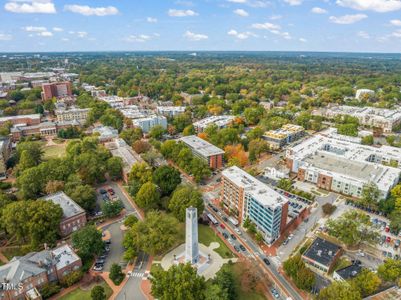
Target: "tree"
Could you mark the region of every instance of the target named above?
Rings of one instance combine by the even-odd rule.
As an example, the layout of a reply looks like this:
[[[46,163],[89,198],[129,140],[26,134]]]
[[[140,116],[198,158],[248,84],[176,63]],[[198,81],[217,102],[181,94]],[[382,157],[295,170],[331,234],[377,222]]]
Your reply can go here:
[[[27,141],[29,142],[22,142],[18,143],[16,148],[17,152],[17,158],[19,162],[20,160],[23,152],[25,151],[27,158],[28,156],[31,162],[32,162],[32,166],[28,166],[30,167],[38,165],[42,160],[43,152],[41,144],[38,142]]]
[[[100,285],[98,285],[93,288],[92,287],[91,294],[91,299],[94,300],[106,300],[107,298],[105,293],[105,289]]]
[[[316,298],[318,300],[362,300],[362,297],[359,291],[354,288],[346,282],[338,281],[334,281],[327,287],[321,290]]]
[[[161,190],[163,196],[170,195],[181,182],[181,179],[180,172],[174,168],[169,166],[161,166],[156,169],[153,173],[153,182],[157,185],[158,185]]]
[[[376,205],[378,200],[379,200],[380,194],[380,192],[376,184],[372,183],[371,183],[364,185],[362,191],[362,196],[361,200],[364,205],[369,206]]]
[[[129,128],[122,131],[121,132],[119,136],[121,138],[129,145],[133,145],[134,142],[139,140],[141,139],[143,135],[142,130],[140,127],[137,127],[133,128]]]
[[[263,140],[259,139],[255,139],[250,142],[248,147],[249,153],[249,158],[251,161],[255,161],[261,154],[267,151],[268,147],[267,142]]]
[[[145,163],[135,163],[132,167],[129,176],[129,180],[132,181],[136,181],[140,183],[141,185],[152,180],[152,171],[150,167]]]
[[[103,203],[101,208],[104,216],[108,218],[114,217],[120,214],[120,213],[124,207],[120,199],[117,201],[107,201]]]
[[[48,194],[57,193],[55,192],[62,191],[64,188],[64,181],[56,180],[52,180],[47,183],[45,188],[45,192]]]
[[[83,208],[88,211],[90,211],[94,209],[96,204],[96,193],[94,189],[89,185],[76,185],[69,187],[68,184],[65,190],[66,190],[66,194],[74,200],[77,204]]]
[[[278,181],[277,187],[283,190],[287,191],[291,191],[292,189],[292,181],[290,179],[282,178]]]
[[[159,125],[157,125],[152,127],[149,133],[150,136],[155,139],[160,140],[166,132],[166,130],[163,126]]]
[[[136,253],[141,250],[152,255],[160,254],[169,249],[176,242],[178,231],[178,221],[173,217],[157,211],[152,211],[147,214],[145,220],[135,223],[125,235],[123,244],[127,250],[125,257],[127,258],[131,258],[135,257]]]
[[[314,285],[315,283],[315,274],[309,269],[305,266],[298,271],[294,280],[295,285],[299,288],[306,291],[310,291]]]
[[[183,131],[183,136],[186,136],[195,135],[196,133],[194,126],[191,124],[187,126],[186,126]]]
[[[372,230],[370,218],[368,215],[362,212],[353,210],[345,212],[341,217],[334,220],[330,218],[327,222],[327,226],[329,234],[337,238],[341,241],[348,246],[354,246],[358,245],[362,242],[374,242],[378,235],[376,231]]]
[[[102,233],[93,225],[87,225],[79,230],[72,234],[72,244],[74,248],[78,250],[78,253],[82,259],[88,259],[96,255],[100,254],[104,247],[104,244],[102,240]]]
[[[191,266],[188,262],[187,264],[180,264],[171,266],[166,272],[160,268],[153,272],[151,272],[151,284],[152,282],[151,292],[154,297],[161,300],[203,300],[206,285],[204,277],[198,276],[196,269]]]
[[[146,209],[146,210],[159,207],[160,201],[160,195],[157,189],[157,186],[151,182],[146,182],[148,183],[143,184],[136,195],[135,200],[136,203],[142,208]]]
[[[57,240],[59,231],[59,226],[63,213],[60,206],[50,201],[41,201],[43,200],[31,201],[19,201],[10,203],[5,206],[2,212],[1,224],[9,234],[15,235],[19,242],[25,242],[28,237],[33,248],[35,248],[39,245],[45,243],[52,244]]]
[[[300,255],[296,255],[296,256],[291,257],[285,261],[284,260],[283,267],[283,268],[286,274],[291,277],[293,278],[296,277],[297,274],[299,270],[300,270],[304,267],[304,263],[302,260]]]
[[[122,271],[121,266],[115,263],[113,263],[110,269],[109,277],[113,282],[116,286],[120,285],[123,280],[125,276],[123,272]]]
[[[191,207],[196,207],[200,216],[204,209],[204,204],[203,200],[202,195],[199,191],[191,186],[187,185],[182,185],[175,190],[170,201],[168,205],[169,210],[171,211],[178,220],[183,221],[185,220],[186,208]]]
[[[337,132],[342,135],[351,136],[355,137],[358,136],[358,125],[356,124],[341,124],[337,126]]]
[[[330,215],[336,210],[336,206],[331,204],[332,203],[325,203],[322,207],[323,213],[326,215]]]
[[[151,145],[147,142],[142,140],[136,140],[132,145],[133,150],[138,154],[145,153],[151,149]]]
[[[373,145],[374,141],[373,135],[369,135],[364,137],[361,139],[361,144],[366,145]]]
[[[127,216],[124,221],[124,225],[127,227],[131,227],[136,223],[138,222],[138,218],[134,215],[132,214],[128,216]]]
[[[33,167],[37,165],[33,157],[29,154],[28,150],[23,150],[20,157],[18,166],[18,170],[21,172],[25,170]]]
[[[212,285],[208,285],[204,292],[204,300],[228,300],[229,298],[227,291],[217,284],[210,284]]]
[[[122,158],[118,157],[112,157],[108,159],[106,163],[107,165],[107,171],[112,180],[116,180],[121,179],[123,170],[123,163]]]
[[[238,144],[234,145],[227,145],[224,149],[226,158],[229,163],[229,165],[236,165],[240,167],[244,167],[247,163],[248,159],[247,158],[246,152],[244,150],[242,145],[241,144]]]
[[[378,273],[377,273],[382,280],[391,282],[395,282],[395,281],[400,279],[401,277],[401,261],[397,260],[389,259],[387,259],[384,263],[378,267]]]
[[[351,286],[352,286],[357,290],[359,291],[362,297],[366,297],[376,292],[376,291],[379,287],[381,284],[381,280],[378,275],[367,269],[363,269],[360,274],[356,275],[358,276],[354,278],[350,281]]]

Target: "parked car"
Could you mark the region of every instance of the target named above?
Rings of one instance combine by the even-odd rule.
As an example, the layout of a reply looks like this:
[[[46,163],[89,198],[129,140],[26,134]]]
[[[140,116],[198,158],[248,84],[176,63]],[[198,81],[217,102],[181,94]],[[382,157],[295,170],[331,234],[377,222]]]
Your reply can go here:
[[[239,247],[242,251],[246,251],[246,248],[241,244],[239,244]]]
[[[237,239],[235,235],[233,234],[230,235],[233,240],[236,240]]]
[[[241,235],[241,233],[240,229],[236,228],[233,230],[239,235]]]
[[[263,260],[266,265],[270,265],[270,260],[269,262],[268,258],[263,258]]]
[[[95,264],[93,268],[94,271],[102,271],[103,269],[103,265],[101,264]]]
[[[99,193],[103,195],[103,194],[107,194],[107,191],[104,189],[99,189]]]
[[[240,252],[240,248],[236,245],[235,244],[234,249],[238,252]]]
[[[229,236],[228,235],[226,232],[222,232],[224,233],[222,234],[225,239],[228,239]]]
[[[220,227],[223,229],[225,229],[225,225],[224,224],[220,224]]]
[[[389,243],[391,242],[391,238],[390,237],[386,237],[386,242]]]
[[[111,188],[107,189],[107,190],[110,195],[114,195],[115,193],[113,189]]]

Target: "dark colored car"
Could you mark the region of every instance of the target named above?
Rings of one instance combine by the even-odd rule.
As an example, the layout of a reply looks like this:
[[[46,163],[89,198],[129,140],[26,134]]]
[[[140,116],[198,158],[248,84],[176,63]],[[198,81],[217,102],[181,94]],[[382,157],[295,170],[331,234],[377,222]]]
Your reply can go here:
[[[108,193],[107,192],[105,189],[104,189],[99,189],[99,193],[103,195]]]
[[[263,260],[266,265],[270,265],[270,261],[266,258],[263,258]]]
[[[240,243],[239,247],[242,251],[246,251],[246,248],[241,244]]]
[[[230,235],[233,240],[236,240],[237,239],[235,235],[233,234]]]
[[[235,244],[234,249],[238,252],[240,252],[240,248],[236,245]]]

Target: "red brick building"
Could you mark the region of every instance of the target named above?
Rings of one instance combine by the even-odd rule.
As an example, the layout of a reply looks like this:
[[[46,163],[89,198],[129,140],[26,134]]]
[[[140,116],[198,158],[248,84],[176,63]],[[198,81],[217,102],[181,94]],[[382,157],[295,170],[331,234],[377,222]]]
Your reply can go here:
[[[42,299],[38,291],[46,284],[61,281],[66,276],[72,272],[78,270],[82,267],[82,262],[78,255],[73,251],[69,245],[66,244],[52,250],[45,250],[38,252],[33,252],[21,257],[15,257],[7,264],[0,266],[0,274],[1,282],[7,283],[7,287],[0,290],[0,299],[14,300],[37,299]],[[5,291],[5,288],[10,290]]]
[[[63,192],[58,192],[53,194],[52,194],[40,199],[47,201],[51,201],[56,204],[60,205],[63,211],[63,217],[60,223],[60,232],[62,236],[66,236],[76,231],[85,226],[86,222],[87,222],[85,209],[83,209],[75,202]]]
[[[44,101],[52,99],[54,97],[56,98],[68,96],[72,96],[72,86],[70,82],[66,81],[65,82],[61,82],[47,83],[42,84],[42,100]]]

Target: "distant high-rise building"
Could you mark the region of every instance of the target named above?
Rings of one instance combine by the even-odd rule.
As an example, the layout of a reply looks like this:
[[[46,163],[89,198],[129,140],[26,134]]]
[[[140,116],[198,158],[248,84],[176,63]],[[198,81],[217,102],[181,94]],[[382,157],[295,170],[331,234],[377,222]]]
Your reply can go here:
[[[190,207],[186,209],[186,233],[185,256],[185,261],[190,263],[195,264],[199,262],[199,256],[198,233],[198,227],[197,208]]]
[[[65,82],[61,82],[47,83],[42,84],[42,100],[45,101],[53,98],[54,97],[56,98],[68,96],[72,96],[72,86],[70,82],[66,81]]]

